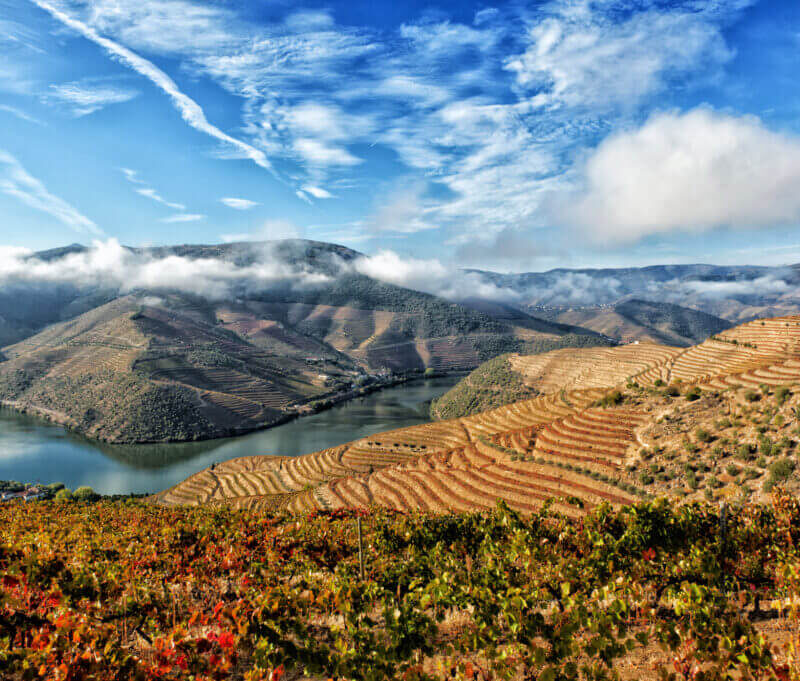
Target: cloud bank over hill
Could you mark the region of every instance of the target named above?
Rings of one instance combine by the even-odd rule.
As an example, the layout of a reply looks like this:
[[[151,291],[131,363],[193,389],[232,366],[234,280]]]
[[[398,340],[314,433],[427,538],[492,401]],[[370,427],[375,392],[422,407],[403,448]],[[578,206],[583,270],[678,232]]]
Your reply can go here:
[[[89,249],[53,259],[40,259],[27,249],[0,247],[0,287],[26,286],[69,285],[79,288],[113,290],[126,293],[138,290],[175,290],[215,300],[231,297],[247,292],[258,292],[278,286],[303,287],[320,285],[331,281],[331,276],[301,264],[291,263],[278,257],[268,244],[253,244],[251,248],[254,256],[252,264],[243,265],[221,258],[211,257],[197,258],[175,255],[157,257],[146,252],[130,250],[112,239],[106,241],[95,241]]]
[[[80,290],[116,293],[178,291],[216,301],[286,290],[298,290],[335,284],[338,277],[361,275],[386,283],[438,296],[456,302],[479,299],[514,305],[583,306],[612,304],[631,297],[699,306],[725,300],[767,302],[796,299],[798,276],[791,268],[770,268],[750,270],[703,267],[659,274],[638,270],[579,271],[562,270],[518,275],[505,275],[462,269],[442,260],[408,257],[386,249],[370,256],[322,245],[322,250],[310,256],[306,249],[311,242],[296,240],[235,243],[217,247],[177,247],[173,249],[130,249],[113,239],[95,242],[88,249],[38,254],[22,248],[0,247],[0,290],[11,292],[21,287],[27,290],[69,286]]]
[[[354,262],[353,267],[357,272],[382,281],[443,297],[450,300],[465,300],[471,298],[482,298],[504,302],[513,302],[521,298],[521,294],[511,289],[499,287],[478,273],[466,271],[447,265],[436,259],[419,259],[401,256],[391,250],[384,250],[374,255],[361,257]]]

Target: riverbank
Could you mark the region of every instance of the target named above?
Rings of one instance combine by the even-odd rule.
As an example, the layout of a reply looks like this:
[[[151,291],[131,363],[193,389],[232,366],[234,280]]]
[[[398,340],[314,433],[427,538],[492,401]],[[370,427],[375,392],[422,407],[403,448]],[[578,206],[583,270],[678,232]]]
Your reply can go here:
[[[457,375],[435,378],[420,377],[354,397],[346,401],[273,427],[259,430],[237,437],[193,442],[119,445],[88,439],[75,432],[39,418],[6,409],[0,410],[0,478],[25,481],[35,484],[62,482],[73,490],[86,485],[103,494],[145,493],[164,489],[217,462],[239,457],[266,454],[270,455],[295,456],[336,446],[382,431],[429,422],[423,404],[445,392],[460,379]]]
[[[111,445],[135,445],[174,444],[204,442],[238,437],[280,426],[300,418],[315,414],[359,398],[415,380],[438,378],[448,376],[461,377],[467,372],[431,372],[414,370],[405,373],[392,375],[352,389],[321,396],[307,402],[295,405],[283,413],[268,421],[246,425],[231,426],[214,434],[183,438],[162,438],[158,439],[106,437],[95,434],[64,412],[14,400],[0,400],[0,408],[8,409],[23,415],[32,416],[48,423],[57,425],[74,434],[95,442]]]

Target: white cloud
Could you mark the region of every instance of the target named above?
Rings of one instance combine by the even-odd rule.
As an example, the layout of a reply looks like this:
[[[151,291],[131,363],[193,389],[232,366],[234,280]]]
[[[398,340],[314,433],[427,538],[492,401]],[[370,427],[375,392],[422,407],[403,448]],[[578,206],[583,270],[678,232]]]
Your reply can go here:
[[[137,184],[146,184],[145,182],[138,178],[138,171],[128,168],[122,167],[118,169],[125,175],[126,179],[132,183]]]
[[[479,274],[465,271],[443,264],[439,259],[421,259],[410,257],[404,257],[391,250],[383,250],[373,255],[359,258],[353,263],[353,268],[360,273],[373,278],[400,286],[441,296],[451,300],[463,300],[476,297],[497,300],[512,301],[520,295],[510,289],[502,289],[487,281]]]
[[[91,0],[88,23],[102,32],[118,35],[124,43],[149,52],[171,54],[202,50],[220,50],[231,44],[234,38],[227,25],[235,23],[233,17],[223,9],[181,0]]]
[[[289,220],[277,219],[279,220],[268,220],[264,222],[254,230],[249,232],[224,234],[220,235],[221,240],[226,243],[248,241],[253,241],[257,242],[302,238],[303,234],[303,230]]]
[[[195,214],[181,213],[170,216],[161,219],[161,222],[170,224],[173,223],[182,223],[199,221],[204,219],[207,217],[202,214]]]
[[[675,74],[695,70],[700,62],[708,71],[732,57],[713,14],[712,2],[704,10],[694,7],[634,11],[621,20],[612,3],[578,2],[549,3],[550,16],[537,15],[531,19],[525,52],[506,58],[505,67],[516,76],[517,83],[527,91],[536,93],[535,103],[549,106],[581,106],[614,105],[631,106],[645,96],[661,90]]]
[[[800,220],[800,138],[770,131],[756,118],[731,116],[700,107],[687,113],[662,113],[652,116],[642,127],[608,137],[587,159],[582,175],[582,187],[577,193],[560,196],[553,211],[564,223],[577,225],[600,240],[631,241],[650,234],[675,230],[705,230],[720,226],[752,228],[789,224]]]
[[[97,225],[64,200],[48,191],[43,183],[28,173],[16,158],[4,150],[0,150],[0,192],[13,197],[33,208],[49,214],[67,226],[78,232],[99,235],[103,233]]]
[[[294,148],[301,158],[313,165],[329,166],[333,165],[344,166],[348,166],[360,164],[362,160],[354,156],[343,147],[332,144],[318,139],[310,138],[299,138],[294,140]]]
[[[271,169],[271,165],[264,152],[242,141],[231,136],[209,123],[201,107],[191,98],[182,92],[171,78],[154,64],[136,54],[123,45],[102,36],[94,29],[88,25],[69,16],[45,0],[31,0],[38,6],[49,13],[60,22],[103,48],[116,60],[148,79],[157,87],[167,94],[186,123],[195,129],[208,135],[234,148],[262,168]]]
[[[116,86],[112,84],[100,84],[90,79],[50,85],[49,91],[42,97],[44,102],[64,106],[76,117],[88,115],[113,104],[123,103],[132,100],[140,94],[137,90]]]
[[[251,209],[261,204],[254,201],[242,198],[225,197],[220,199],[220,202],[233,209],[242,211]]]
[[[139,194],[168,207],[176,210],[183,211],[187,208],[185,205],[178,203],[170,202],[164,199],[157,193],[155,189],[149,188],[139,188],[134,191]]]
[[[86,252],[74,253],[55,260],[44,261],[31,257],[32,253],[20,249],[0,248],[0,286],[19,284],[38,285],[65,283],[88,289],[106,288],[126,293],[138,290],[178,290],[212,299],[228,298],[242,292],[254,292],[266,290],[278,284],[299,287],[318,285],[331,280],[328,276],[290,264],[276,257],[269,247],[261,248],[254,246],[254,263],[245,267],[220,258],[191,258],[179,256],[154,257],[144,252],[127,249],[114,240],[96,241]]]
[[[180,211],[186,211],[186,206],[183,204],[166,200],[153,188],[146,185],[148,183],[139,178],[137,171],[123,167],[119,169],[124,175],[129,182],[135,185],[139,185],[134,191],[138,194],[172,209]],[[162,220],[166,222],[183,222],[201,218],[206,216],[190,216],[183,219],[178,219],[175,216]]]
[[[311,185],[305,185],[302,187],[302,191],[313,196],[318,199],[325,199],[334,198],[333,194],[323,188]]]

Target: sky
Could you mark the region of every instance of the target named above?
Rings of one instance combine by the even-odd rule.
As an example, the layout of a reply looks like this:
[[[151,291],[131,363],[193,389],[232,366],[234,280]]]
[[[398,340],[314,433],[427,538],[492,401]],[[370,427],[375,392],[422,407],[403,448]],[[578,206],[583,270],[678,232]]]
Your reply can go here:
[[[44,249],[73,243],[118,242],[134,246],[301,237],[339,243],[366,253],[441,265],[525,272],[560,267],[638,266],[661,263],[780,264],[800,261],[800,4],[793,0],[553,0],[549,2],[389,2],[385,0],[312,1],[70,0],[0,0],[0,248]]]

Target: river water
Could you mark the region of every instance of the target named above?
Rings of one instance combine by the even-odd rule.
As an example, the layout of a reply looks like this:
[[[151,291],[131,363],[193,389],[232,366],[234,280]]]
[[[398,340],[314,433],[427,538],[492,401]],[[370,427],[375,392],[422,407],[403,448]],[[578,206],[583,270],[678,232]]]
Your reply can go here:
[[[167,488],[211,464],[240,456],[264,454],[294,456],[338,445],[377,432],[428,422],[427,403],[445,392],[459,380],[459,375],[414,381],[382,390],[310,416],[303,417],[273,428],[234,438],[214,440],[197,443],[145,445],[109,445],[88,440],[35,418],[0,409],[0,479],[42,483],[61,482],[71,488],[86,485],[103,494],[155,492]]]

